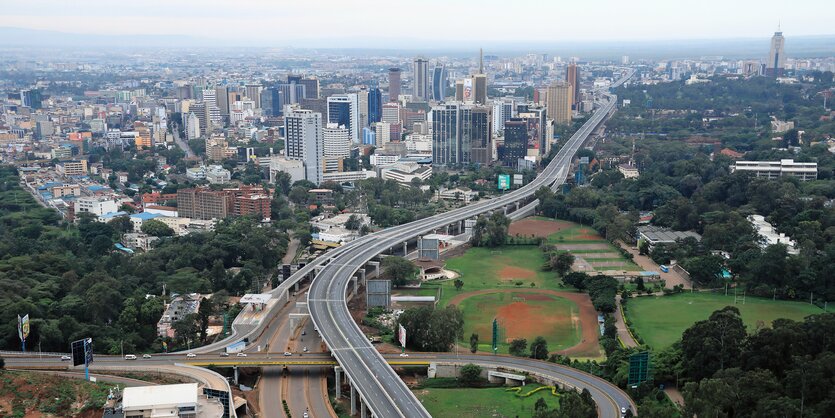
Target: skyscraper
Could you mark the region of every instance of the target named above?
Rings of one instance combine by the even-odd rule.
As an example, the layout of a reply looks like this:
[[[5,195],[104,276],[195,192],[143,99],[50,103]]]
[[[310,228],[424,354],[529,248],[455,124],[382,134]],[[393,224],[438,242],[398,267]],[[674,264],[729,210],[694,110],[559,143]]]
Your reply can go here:
[[[785,67],[785,62],[786,60],[784,48],[785,40],[779,28],[777,32],[775,32],[771,40],[771,43],[768,62],[766,64],[766,76],[778,77],[783,75]]]
[[[504,146],[502,147],[501,160],[502,164],[506,166],[515,167],[518,165],[518,160],[525,157],[527,153],[528,136],[526,119],[516,118],[511,118],[505,122],[504,137]]]
[[[432,85],[432,98],[436,101],[441,102],[445,100],[448,83],[448,75],[444,64],[438,63],[433,70]]]
[[[22,90],[20,93],[20,98],[22,106],[26,107],[30,107],[34,109],[42,109],[42,102],[43,98],[40,89],[30,89],[28,90]]]
[[[366,87],[362,87],[357,94],[358,100],[359,123],[360,129],[368,126],[369,100],[369,92]]]
[[[571,86],[572,90],[572,101],[571,105],[577,110],[577,105],[580,101],[581,97],[580,96],[579,74],[579,70],[576,64],[572,62],[567,66],[566,75],[566,82]]]
[[[323,155],[324,161],[324,172],[338,172],[343,170],[343,160],[350,157],[351,141],[348,130],[345,126],[339,125],[329,122],[323,130],[323,144],[324,151]]]
[[[450,103],[433,107],[432,112],[432,126],[433,130],[432,139],[432,162],[433,166],[447,166],[460,163],[461,155],[461,143],[459,135],[459,109],[460,105],[457,103]]]
[[[331,96],[327,98],[328,112],[327,119],[328,123],[334,123],[345,126],[348,130],[351,136],[351,140],[355,143],[359,143],[359,133],[361,128],[359,122],[359,110],[357,94],[340,94]]]
[[[305,86],[304,98],[309,99],[319,99],[319,80],[313,77],[310,77],[299,80],[298,84]]]
[[[401,72],[400,68],[389,68],[389,102],[397,101],[401,91]]]
[[[285,115],[285,154],[288,159],[303,161],[305,173],[305,179],[319,185],[322,179],[324,146],[323,142],[322,115],[308,110],[288,107],[288,111]]]
[[[217,105],[222,116],[228,117],[230,108],[229,103],[229,99],[228,88],[225,86],[219,86],[215,88],[215,94]]]
[[[430,85],[428,65],[428,60],[419,57],[414,59],[413,76],[412,82],[414,99],[426,101],[430,96]]]
[[[246,96],[255,103],[256,108],[260,108],[261,101],[260,99],[262,88],[262,86],[258,84],[247,84],[245,87]]]
[[[369,91],[368,100],[368,125],[370,125],[381,120],[382,114],[382,109],[383,103],[382,98],[382,94],[379,88],[373,88]]]
[[[565,82],[554,82],[547,88],[547,108],[548,114],[556,123],[561,124],[570,123],[572,114],[571,109],[572,97],[573,91],[570,85]]]
[[[472,77],[473,96],[471,100],[479,104],[487,104],[487,77],[484,73],[483,56],[483,50],[480,48],[479,65],[479,72]]]
[[[465,157],[465,162],[487,165],[491,163],[493,154],[492,137],[492,108],[483,106],[470,107],[469,111],[462,114],[462,130],[466,128],[467,132],[462,132],[462,141],[469,145],[469,158]]]

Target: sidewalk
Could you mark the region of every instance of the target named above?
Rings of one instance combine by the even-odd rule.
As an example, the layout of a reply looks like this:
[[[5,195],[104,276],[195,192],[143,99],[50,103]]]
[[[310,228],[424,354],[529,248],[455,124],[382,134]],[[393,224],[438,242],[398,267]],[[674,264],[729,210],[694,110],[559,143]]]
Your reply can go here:
[[[617,336],[623,343],[627,348],[636,347],[640,345],[634,339],[628,329],[628,328],[623,319],[623,314],[621,304],[621,296],[617,294],[616,299],[616,310],[614,314],[616,329],[617,327]]]
[[[633,256],[633,261],[645,271],[654,271],[659,273],[661,279],[665,281],[667,288],[672,288],[677,285],[681,284],[685,290],[693,288],[690,282],[672,269],[666,273],[660,270],[660,266],[653,261],[649,256],[641,255],[637,249],[621,241],[615,242],[622,248],[628,252]]]

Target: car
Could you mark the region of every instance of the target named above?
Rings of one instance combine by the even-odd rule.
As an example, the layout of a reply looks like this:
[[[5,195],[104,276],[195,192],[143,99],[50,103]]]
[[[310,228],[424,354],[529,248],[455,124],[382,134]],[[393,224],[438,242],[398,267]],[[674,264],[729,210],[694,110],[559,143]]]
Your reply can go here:
[[[398,356],[403,357],[407,357],[410,356],[406,353],[402,353]]]
[[[219,355],[219,356],[224,357],[229,357],[229,353],[227,352],[221,352]]]
[[[309,415],[307,410],[305,410],[303,414],[303,418],[309,418]]]
[[[149,359],[153,357],[149,354],[145,354],[141,357],[144,359]]]
[[[283,355],[286,356],[292,356],[292,353],[288,352],[284,352]]]
[[[137,356],[133,354],[128,354],[124,356],[125,360],[136,360],[137,358]]]
[[[247,354],[242,352],[240,352],[236,354],[236,357],[247,357]]]
[[[63,361],[70,361],[71,359],[71,357],[69,356],[63,355],[65,356],[61,356],[60,360]]]
[[[306,330],[302,330],[301,336],[302,334],[302,336],[306,335]]]
[[[314,331],[318,332],[318,330],[319,332],[318,327],[314,326]]]
[[[621,407],[621,417],[625,417],[627,414],[627,408],[625,407]]]
[[[307,347],[303,347],[303,352],[306,352],[304,353],[308,352],[308,348]]]
[[[194,353],[189,353],[185,356],[188,358],[192,358],[196,357],[196,354]]]

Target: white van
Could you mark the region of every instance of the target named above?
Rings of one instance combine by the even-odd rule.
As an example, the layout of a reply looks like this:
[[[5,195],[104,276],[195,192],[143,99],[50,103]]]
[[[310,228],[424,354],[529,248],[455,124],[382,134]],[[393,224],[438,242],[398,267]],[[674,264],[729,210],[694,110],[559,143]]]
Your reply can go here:
[[[132,354],[128,354],[126,355],[125,356],[125,360],[136,360],[137,358],[137,356]]]

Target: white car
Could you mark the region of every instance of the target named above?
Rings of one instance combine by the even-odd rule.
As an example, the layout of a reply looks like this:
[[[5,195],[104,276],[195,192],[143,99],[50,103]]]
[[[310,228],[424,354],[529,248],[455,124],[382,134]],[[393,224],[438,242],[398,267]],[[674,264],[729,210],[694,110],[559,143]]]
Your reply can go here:
[[[307,347],[303,347],[303,352],[306,352],[304,353],[308,352],[308,348]]]
[[[195,353],[189,353],[185,356],[188,358],[193,358],[197,356]]]
[[[406,353],[402,353],[398,356],[403,357],[407,357],[410,356]]]
[[[236,354],[236,357],[247,357],[247,354],[242,352],[240,352]]]
[[[142,358],[145,359],[149,359],[153,357],[149,354],[143,354]]]
[[[621,410],[621,417],[625,417],[627,413],[627,409],[626,407],[622,407]]]
[[[65,356],[61,356],[60,360],[63,361],[70,361],[71,359],[71,357],[69,356],[63,355]]]
[[[225,352],[221,352],[219,355],[219,356],[224,357],[229,357],[229,353]]]
[[[286,356],[292,356],[292,353],[288,352],[284,352],[283,355]]]
[[[137,358],[137,356],[133,354],[128,354],[124,356],[125,360],[136,360]]]

